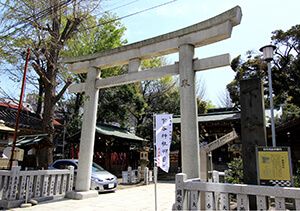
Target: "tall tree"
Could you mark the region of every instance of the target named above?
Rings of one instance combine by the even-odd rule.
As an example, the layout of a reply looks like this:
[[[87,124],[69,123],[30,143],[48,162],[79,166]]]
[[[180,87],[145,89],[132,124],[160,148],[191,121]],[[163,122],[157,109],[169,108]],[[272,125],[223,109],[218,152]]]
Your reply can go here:
[[[246,52],[247,60],[243,60],[241,56],[240,55],[232,60],[231,65],[232,70],[236,73],[234,80],[227,85],[227,89],[231,98],[233,105],[239,107],[240,103],[239,104],[240,94],[240,82],[241,80],[253,78],[258,77],[264,79],[266,75],[264,71],[262,69],[263,65],[263,61],[261,60],[260,55],[256,55],[251,51]]]
[[[281,30],[277,30],[273,32],[272,40],[277,47],[276,52],[275,64],[272,69],[273,75],[272,75],[274,83],[274,93],[277,97],[277,101],[281,103],[286,102],[292,103],[300,107],[300,44],[300,25],[297,25],[286,31]]]
[[[31,65],[39,79],[39,87],[43,96],[43,122],[42,127],[44,132],[48,133],[48,146],[43,148],[39,152],[39,167],[47,167],[52,160],[53,136],[54,132],[53,119],[55,106],[71,82],[60,77],[63,70],[59,63],[60,54],[64,49],[66,43],[73,35],[77,33],[78,26],[85,21],[91,9],[95,9],[95,4],[99,4],[100,1],[52,0],[21,0],[19,1],[2,1],[1,28],[1,48],[5,60],[10,63],[17,63],[22,56],[21,52],[26,48],[30,47],[32,52],[31,61]]]
[[[284,104],[288,111],[295,113],[290,117],[296,117],[299,115],[300,99],[300,33],[300,25],[297,25],[286,31],[279,30],[273,31],[272,41],[277,47],[274,57],[274,64],[272,67],[272,76],[274,100],[275,105],[279,105]],[[239,81],[246,78],[257,77],[263,78],[267,86],[267,67],[266,63],[262,61],[261,54],[249,51],[246,55],[246,60],[244,60],[239,56],[232,60],[231,67],[236,73],[234,80],[226,86],[229,92],[232,100],[235,105],[239,105]],[[268,94],[268,90],[266,86],[265,93]],[[284,115],[286,120],[288,115]]]
[[[60,54],[64,57],[75,57],[87,55],[106,50],[112,49],[123,45],[127,43],[127,40],[123,38],[126,27],[123,26],[120,21],[114,21],[118,18],[112,14],[108,13],[104,13],[101,18],[97,20],[95,17],[91,16],[86,17],[86,21],[78,28],[78,33],[70,39],[67,42],[65,50]],[[69,126],[68,131],[79,131],[81,124],[81,115],[80,108],[82,108],[83,102],[83,93],[76,93],[74,98],[73,96],[62,105],[60,110],[64,112],[68,116],[72,116],[69,120]],[[102,71],[101,76],[103,78],[110,76],[119,74],[120,72],[124,71],[123,68],[117,68],[111,68]],[[78,82],[84,82],[86,78],[86,74],[78,74],[74,76],[74,80]],[[100,103],[105,100],[106,90],[100,90]],[[115,115],[112,114],[113,110],[110,111],[112,112],[106,113],[106,117],[112,117]],[[72,108],[72,114],[67,114],[66,111],[70,111],[70,108]],[[110,105],[113,107],[113,100]],[[99,27],[89,27],[97,25]],[[117,116],[115,117],[123,117],[123,115]],[[85,30],[88,28],[90,30]]]

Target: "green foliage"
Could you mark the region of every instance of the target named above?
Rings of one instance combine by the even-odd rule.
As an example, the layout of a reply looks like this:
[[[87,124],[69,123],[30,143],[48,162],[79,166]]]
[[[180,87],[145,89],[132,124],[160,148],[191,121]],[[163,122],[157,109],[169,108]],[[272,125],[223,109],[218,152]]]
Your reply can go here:
[[[273,40],[275,45],[277,46],[275,62],[275,65],[272,70],[274,73],[273,82],[274,80],[274,92],[281,102],[285,102],[288,98],[288,102],[300,106],[300,53],[300,25],[297,25],[286,31],[278,30],[273,32],[272,40]]]
[[[264,73],[262,68],[263,64],[262,61],[259,56],[255,55],[253,55],[253,52],[247,52],[247,60],[245,61],[242,59],[240,55],[232,60],[231,65],[232,70],[236,73],[234,80],[227,85],[227,89],[230,95],[232,102],[235,106],[239,106],[240,90],[240,81],[243,80],[247,79],[256,78],[258,77],[263,79],[265,76],[265,71]]]
[[[107,123],[116,122],[125,127],[135,127],[137,135],[150,140],[153,138],[153,115],[161,113],[170,113],[176,115],[180,115],[180,98],[179,87],[175,77],[168,76],[158,79],[158,80],[144,81],[132,84],[116,87],[100,90],[98,112],[98,121],[107,122]],[[145,69],[162,66],[162,65],[166,64],[164,58],[154,58],[147,60],[143,60],[141,69]],[[203,113],[207,111],[207,107],[212,105],[198,98],[197,101],[199,113]],[[174,140],[177,142],[179,141],[175,136]],[[121,71],[125,69],[124,66]]]
[[[122,25],[120,21],[112,21],[117,18],[112,14],[106,13],[98,20],[93,16],[88,16],[83,24],[79,27],[78,32],[75,36],[68,40],[65,50],[60,54],[64,57],[72,57],[83,56],[92,54],[122,46],[127,43],[127,39],[122,39],[127,28]],[[97,25],[99,26],[93,28],[90,26],[94,26]]]
[[[131,84],[129,85],[125,85],[106,89],[100,90],[99,96],[98,111],[98,121],[105,122],[109,123],[116,122],[125,127],[130,127],[130,120],[133,116],[137,116],[143,114],[146,106],[147,106],[145,102],[135,84]]]
[[[300,185],[300,169],[299,162],[298,160],[298,165],[296,171],[296,173],[293,177],[294,183],[294,187],[298,187],[299,189]]]
[[[1,45],[1,58],[15,68],[24,64],[24,52],[29,46],[31,50],[29,73],[27,76],[39,90],[39,99],[43,99],[43,102],[39,101],[39,108],[43,107],[43,119],[42,126],[43,132],[48,133],[49,142],[53,143],[54,131],[53,118],[54,120],[55,109],[58,102],[63,96],[65,91],[70,84],[69,76],[63,64],[59,63],[60,56],[63,55],[63,51],[68,49],[67,42],[80,32],[79,29],[83,30],[82,26],[86,25],[89,20],[89,15],[95,4],[101,2],[83,0],[79,2],[75,1],[67,1],[63,2],[56,0],[42,0],[38,1],[34,0],[21,0],[17,1],[5,1],[5,4],[1,4],[2,8],[0,15],[1,27],[0,33]],[[40,167],[47,167],[52,161],[52,151],[51,143],[49,147],[42,148],[38,154],[40,155],[39,160]],[[17,77],[23,76],[15,71],[9,72]],[[88,29],[84,28],[87,34]],[[92,27],[96,26],[93,23]]]
[[[69,39],[64,50],[61,55],[65,57],[75,57],[88,55],[119,47],[127,43],[126,39],[123,39],[124,33],[127,29],[118,21],[112,21],[116,19],[114,15],[106,13],[98,20],[92,16],[86,17],[86,21],[79,27],[78,32],[75,36]],[[101,89],[99,92],[98,117],[98,121],[107,122],[117,122],[124,126],[126,122],[129,112],[126,108],[130,105],[135,105],[138,107],[142,107],[141,102],[136,95],[133,99],[135,89],[133,85],[125,85],[123,86],[105,89]],[[82,94],[77,94],[75,98],[71,98],[69,103],[73,106],[75,113],[71,119],[70,117],[70,131],[77,131],[81,125],[80,122],[81,116],[78,109],[83,106],[83,99]],[[101,77],[104,78],[120,74],[124,72],[124,68],[117,67],[101,70]],[[82,82],[86,79],[86,74],[74,75],[74,81]],[[90,28],[95,25],[98,25],[99,27]]]
[[[289,104],[293,104],[298,107],[300,107],[300,58],[299,54],[300,50],[300,25],[297,25],[286,31],[278,30],[273,32],[272,40],[277,48],[274,57],[274,65],[272,65],[272,76],[274,100],[274,105]],[[268,96],[267,81],[267,67],[266,63],[262,61],[261,55],[250,51],[246,53],[246,60],[244,60],[239,56],[233,59],[231,63],[231,67],[236,74],[235,78],[231,83],[227,85],[227,90],[229,91],[232,101],[235,105],[239,105],[239,94],[240,96],[239,84],[241,80],[255,77],[259,77],[265,81],[265,96]]]
[[[283,111],[282,115],[280,119],[281,122],[287,122],[289,121],[300,117],[300,108],[297,106],[293,104],[289,103],[288,103],[284,105],[282,109],[283,109]]]
[[[205,101],[198,97],[197,98],[197,102],[198,114],[202,114],[207,113],[208,109],[211,109],[215,108],[215,104],[214,106],[211,101]]]
[[[227,164],[228,166],[228,170],[225,170],[225,182],[229,183],[238,184],[242,184],[243,182],[243,162],[241,158],[234,158],[232,161]]]
[[[159,67],[165,65],[167,63],[165,59],[162,57],[158,58],[154,58],[145,60],[142,61],[142,69],[146,69],[150,68]],[[165,78],[169,78],[171,77],[167,77]]]

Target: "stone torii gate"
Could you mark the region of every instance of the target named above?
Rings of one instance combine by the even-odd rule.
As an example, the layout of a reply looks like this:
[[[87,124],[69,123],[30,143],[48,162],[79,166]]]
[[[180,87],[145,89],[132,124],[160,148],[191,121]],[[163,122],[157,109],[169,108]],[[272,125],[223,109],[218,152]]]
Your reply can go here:
[[[140,81],[157,79],[169,75],[175,75],[179,74],[180,86],[181,137],[182,159],[182,172],[186,174],[188,178],[200,178],[199,136],[198,136],[197,109],[195,87],[195,77],[196,71],[200,71],[230,65],[230,56],[227,54],[201,59],[194,59],[194,48],[203,46],[229,38],[231,37],[232,28],[240,23],[242,14],[239,5],[217,16],[191,26],[169,33],[146,40],[96,54],[75,58],[68,58],[61,61],[69,65],[69,69],[75,73],[87,73],[87,78],[85,83],[71,85],[69,89],[72,92],[85,92],[86,98],[84,105],[84,110],[80,146],[79,163],[75,191],[70,197],[80,199],[91,197],[94,193],[90,191],[91,169],[93,154],[98,98],[99,89],[127,84]],[[179,52],[179,61],[174,64],[140,71],[141,60],[157,56],[167,55],[175,52]],[[128,64],[128,73],[103,79],[100,77],[101,69]]]

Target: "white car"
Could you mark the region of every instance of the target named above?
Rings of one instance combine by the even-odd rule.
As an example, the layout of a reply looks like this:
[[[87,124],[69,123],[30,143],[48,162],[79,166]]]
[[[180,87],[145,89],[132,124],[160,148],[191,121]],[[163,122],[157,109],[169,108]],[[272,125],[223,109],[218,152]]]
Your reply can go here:
[[[111,192],[116,190],[118,185],[116,176],[105,170],[99,165],[93,162],[92,166],[91,187],[91,189],[96,190],[100,192]],[[49,167],[49,169],[65,169],[69,166],[73,166],[74,167],[74,171],[75,177],[76,179],[76,175],[78,167],[78,160],[76,159],[61,159],[54,161]]]

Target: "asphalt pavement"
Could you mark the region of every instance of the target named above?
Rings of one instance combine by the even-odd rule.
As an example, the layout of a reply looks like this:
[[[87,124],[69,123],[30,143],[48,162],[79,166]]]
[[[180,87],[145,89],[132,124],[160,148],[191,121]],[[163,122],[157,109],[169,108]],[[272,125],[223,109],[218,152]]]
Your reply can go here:
[[[109,193],[99,194],[98,197],[81,200],[64,199],[57,201],[51,201],[40,203],[34,206],[26,208],[14,208],[10,210],[19,211],[27,211],[31,210],[40,211],[82,211],[97,211],[101,210],[118,211],[155,211],[155,187],[153,183],[149,185],[133,185],[121,186],[117,191],[113,193]],[[172,206],[175,201],[175,182],[158,182],[157,187],[157,211],[172,210]]]

